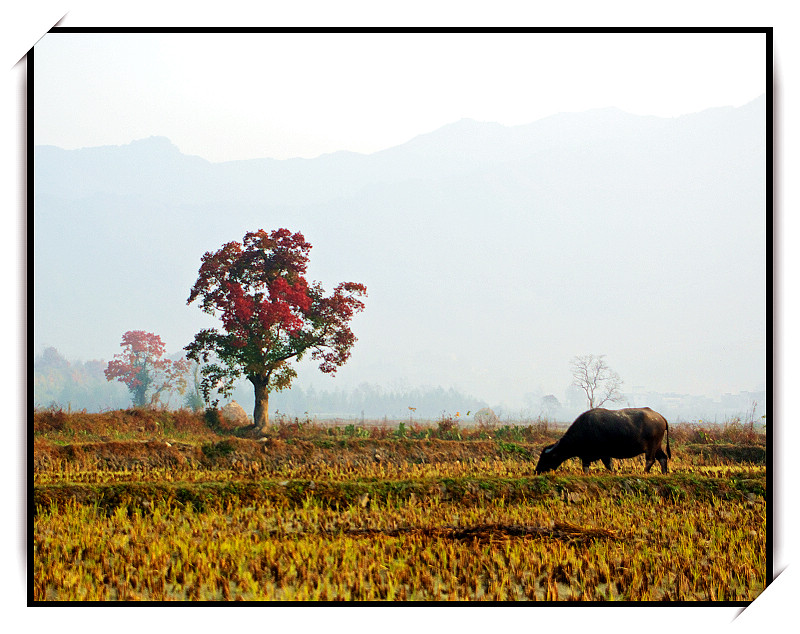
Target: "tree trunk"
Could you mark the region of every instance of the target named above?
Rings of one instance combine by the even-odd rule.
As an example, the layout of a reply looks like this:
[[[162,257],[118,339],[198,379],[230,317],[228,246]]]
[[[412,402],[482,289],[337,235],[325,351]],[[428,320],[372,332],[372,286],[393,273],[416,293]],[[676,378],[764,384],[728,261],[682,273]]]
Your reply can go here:
[[[260,377],[248,377],[254,386],[255,401],[254,414],[254,423],[255,427],[259,433],[266,434],[268,430],[269,424],[268,406],[269,400],[268,379],[263,379]]]

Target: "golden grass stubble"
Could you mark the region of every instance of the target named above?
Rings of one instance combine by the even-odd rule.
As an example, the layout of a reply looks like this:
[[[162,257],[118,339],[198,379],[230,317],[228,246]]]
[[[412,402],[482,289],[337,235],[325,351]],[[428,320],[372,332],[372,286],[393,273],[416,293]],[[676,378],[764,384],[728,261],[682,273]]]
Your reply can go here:
[[[719,500],[659,504],[633,496],[617,498],[597,496],[576,504],[553,498],[520,504],[484,503],[466,507],[437,500],[357,504],[340,509],[323,507],[311,497],[299,508],[269,503],[245,507],[232,502],[201,512],[160,503],[148,515],[123,507],[106,516],[90,506],[72,505],[38,514],[34,527],[34,600],[562,600],[752,600],[764,586],[765,505]]]

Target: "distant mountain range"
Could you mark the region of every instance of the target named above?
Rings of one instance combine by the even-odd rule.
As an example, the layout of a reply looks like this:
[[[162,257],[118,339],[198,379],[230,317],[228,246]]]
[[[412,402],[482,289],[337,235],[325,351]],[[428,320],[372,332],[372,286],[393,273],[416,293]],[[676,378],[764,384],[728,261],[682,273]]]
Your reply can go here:
[[[568,360],[579,353],[604,353],[626,381],[655,390],[697,393],[764,389],[766,361],[766,99],[762,97],[740,108],[719,108],[671,119],[638,116],[611,109],[557,115],[515,128],[465,119],[373,155],[338,152],[311,159],[258,159],[217,163],[182,154],[166,137],[150,137],[125,145],[66,150],[47,145],[34,147],[33,277],[34,352],[50,344],[71,358],[111,358],[125,330],[144,329],[160,334],[172,352],[187,344],[198,329],[215,322],[185,303],[203,254],[254,229],[285,227],[303,232],[313,246],[309,276],[329,289],[344,279],[367,283],[367,311],[354,323],[359,342],[339,378],[349,384],[405,382],[459,388],[491,403],[516,402],[533,390],[553,391],[569,384]]]
[[[740,108],[720,108],[672,119],[632,115],[615,108],[555,115],[527,125],[511,127],[465,119],[417,137],[402,145],[368,155],[345,151],[326,154],[314,159],[257,159],[212,163],[199,157],[183,155],[166,137],[152,137],[135,141],[127,145],[65,150],[52,146],[36,146],[34,151],[37,192],[73,199],[102,194],[117,196],[140,196],[144,194],[184,204],[232,203],[263,205],[308,205],[351,196],[369,186],[458,177],[496,166],[539,161],[553,154],[597,160],[608,167],[608,148],[618,148],[675,158],[676,144],[688,143],[687,148],[702,154],[691,158],[721,158],[722,150],[737,150],[745,142],[764,153],[765,97]]]

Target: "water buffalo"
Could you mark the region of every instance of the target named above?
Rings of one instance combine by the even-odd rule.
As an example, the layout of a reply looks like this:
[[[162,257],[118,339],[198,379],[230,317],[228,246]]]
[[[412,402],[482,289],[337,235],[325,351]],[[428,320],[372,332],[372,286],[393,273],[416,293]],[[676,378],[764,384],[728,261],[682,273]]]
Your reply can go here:
[[[645,453],[645,472],[649,472],[656,460],[660,463],[663,474],[667,472],[667,460],[671,455],[667,420],[663,416],[649,408],[631,408],[616,410],[594,408],[580,415],[567,430],[559,441],[543,449],[536,467],[537,473],[553,470],[566,460],[573,457],[580,457],[585,473],[593,461],[601,460],[607,469],[611,470],[611,458],[629,458]],[[660,448],[665,432],[667,436],[666,453]]]

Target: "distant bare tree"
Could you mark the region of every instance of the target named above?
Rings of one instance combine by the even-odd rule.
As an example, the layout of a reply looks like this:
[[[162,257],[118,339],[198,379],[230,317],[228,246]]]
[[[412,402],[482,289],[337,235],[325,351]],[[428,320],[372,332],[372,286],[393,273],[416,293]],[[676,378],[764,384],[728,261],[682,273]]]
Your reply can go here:
[[[607,365],[604,359],[605,355],[589,355],[575,356],[570,363],[571,368],[574,379],[573,384],[582,390],[586,395],[589,409],[600,407],[607,402],[616,402],[622,400],[622,395],[619,390],[623,383],[619,375]]]

